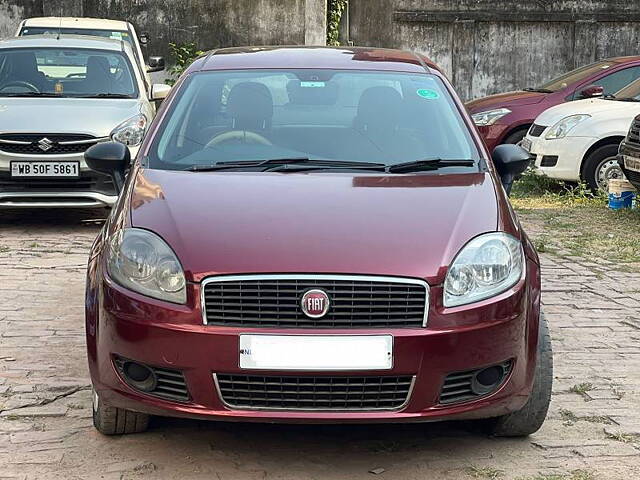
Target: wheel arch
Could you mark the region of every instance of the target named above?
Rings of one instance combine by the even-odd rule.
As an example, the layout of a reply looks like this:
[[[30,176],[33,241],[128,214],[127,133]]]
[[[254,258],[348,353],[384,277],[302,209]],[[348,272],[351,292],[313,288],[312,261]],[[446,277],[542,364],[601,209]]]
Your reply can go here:
[[[580,178],[583,179],[586,160],[589,156],[599,148],[604,146],[613,145],[619,145],[623,141],[625,137],[620,135],[613,135],[599,140],[589,147],[589,148],[585,153],[582,159],[580,167]]]
[[[511,128],[504,134],[500,140],[499,144],[503,144],[506,139],[517,132],[524,131],[526,135],[526,133],[531,127],[533,123],[533,121],[525,123],[523,123],[518,125]]]

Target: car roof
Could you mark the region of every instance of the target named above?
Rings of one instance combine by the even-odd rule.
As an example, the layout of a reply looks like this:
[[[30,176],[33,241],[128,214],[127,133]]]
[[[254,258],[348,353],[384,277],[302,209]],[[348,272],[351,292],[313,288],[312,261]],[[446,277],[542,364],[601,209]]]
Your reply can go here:
[[[621,64],[623,63],[636,62],[640,61],[640,56],[623,56],[621,57],[614,57],[606,59],[605,61]]]
[[[30,27],[42,27],[81,28],[94,29],[115,30],[128,31],[128,22],[124,21],[107,19],[80,17],[34,17],[25,20],[23,25]]]
[[[381,48],[365,47],[324,47],[302,46],[260,46],[258,47],[240,47],[226,48],[207,52],[192,65],[188,71],[211,70],[276,68],[342,69],[363,70],[396,71],[411,73],[432,73],[441,70],[427,58],[414,52]]]
[[[74,48],[88,48],[104,50],[122,51],[124,49],[133,54],[131,47],[125,41],[93,36],[61,34],[63,35],[33,35],[7,38],[0,41],[0,49],[9,48],[44,48],[51,47]]]

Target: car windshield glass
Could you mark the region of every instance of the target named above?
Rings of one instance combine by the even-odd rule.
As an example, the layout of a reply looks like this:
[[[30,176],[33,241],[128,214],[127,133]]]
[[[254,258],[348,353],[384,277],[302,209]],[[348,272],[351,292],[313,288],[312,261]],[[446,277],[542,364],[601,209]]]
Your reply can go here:
[[[133,46],[134,44],[132,37],[129,32],[125,31],[117,30],[91,29],[84,28],[32,27],[24,27],[20,32],[20,36],[35,35],[53,35],[57,36],[58,34],[71,35],[75,35],[96,36],[119,40],[124,40]]]
[[[614,99],[629,99],[640,100],[640,78],[625,87],[614,94]]]
[[[553,91],[554,92],[565,88],[568,86],[581,81],[604,70],[611,68],[614,64],[611,62],[601,61],[577,69],[556,78],[536,88],[536,89]]]
[[[134,79],[130,62],[121,52],[74,48],[21,48],[0,50],[0,97],[13,96],[54,96],[71,97],[112,96],[133,98],[137,96],[137,86]]]
[[[473,160],[448,166],[443,161],[438,166],[452,171],[477,171],[479,155],[469,131],[443,82],[438,77],[428,74],[412,74],[343,70],[306,70],[256,70],[205,72],[193,74],[181,89],[150,147],[147,164],[152,168],[202,171],[193,166],[211,166],[221,162],[259,161],[273,159],[304,159],[308,162],[319,160],[344,162],[369,162],[390,165],[425,159]]]

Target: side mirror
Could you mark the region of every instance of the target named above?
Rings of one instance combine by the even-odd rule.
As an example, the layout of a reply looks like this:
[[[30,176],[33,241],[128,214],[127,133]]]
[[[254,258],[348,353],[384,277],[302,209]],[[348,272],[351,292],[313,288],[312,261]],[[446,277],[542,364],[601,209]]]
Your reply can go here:
[[[125,172],[129,165],[131,158],[129,148],[120,142],[109,142],[99,143],[91,147],[85,151],[84,156],[85,161],[90,169],[103,174],[109,175],[113,181],[118,193],[122,190],[124,183]]]
[[[581,90],[579,94],[580,98],[586,99],[591,98],[600,97],[604,95],[604,88],[599,85],[590,85]]]
[[[171,86],[164,84],[153,84],[151,88],[151,100],[162,100],[167,97],[171,89]]]
[[[516,177],[524,172],[528,166],[531,160],[530,154],[520,146],[512,144],[504,144],[496,147],[493,152],[492,157],[495,166],[501,178],[501,181],[507,194],[510,195],[512,184]]]
[[[161,71],[165,69],[165,62],[164,57],[158,56],[150,56],[147,61],[147,72],[151,73],[152,72],[156,72]]]

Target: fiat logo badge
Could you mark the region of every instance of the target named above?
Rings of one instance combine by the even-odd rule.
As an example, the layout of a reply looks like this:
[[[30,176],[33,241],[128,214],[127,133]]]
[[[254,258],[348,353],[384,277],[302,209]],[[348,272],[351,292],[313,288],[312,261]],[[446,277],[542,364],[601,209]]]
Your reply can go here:
[[[301,305],[303,313],[310,318],[321,318],[328,312],[330,305],[330,300],[328,295],[325,291],[318,289],[312,289],[304,293],[301,299]]]

